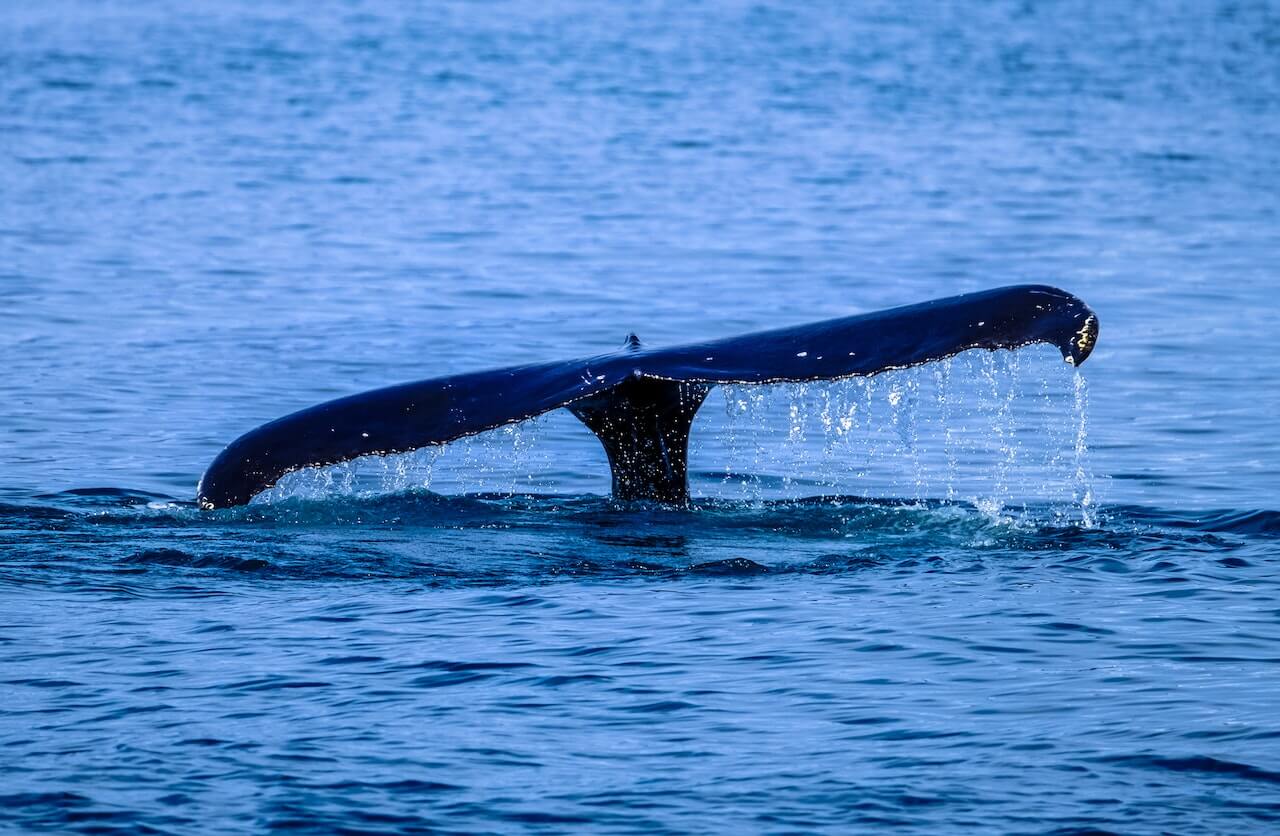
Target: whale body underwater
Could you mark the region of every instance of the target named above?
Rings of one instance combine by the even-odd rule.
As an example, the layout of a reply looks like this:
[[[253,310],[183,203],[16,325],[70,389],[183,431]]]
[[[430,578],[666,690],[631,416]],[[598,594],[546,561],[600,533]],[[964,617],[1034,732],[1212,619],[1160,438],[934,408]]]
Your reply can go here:
[[[232,441],[211,463],[197,487],[197,504],[207,510],[243,505],[293,470],[336,464],[363,456],[396,454],[450,441],[534,417],[557,408],[567,408],[599,438],[609,459],[614,499],[680,503],[688,501],[687,463],[689,433],[693,418],[712,387],[718,384],[761,384],[820,381],[871,375],[943,359],[970,349],[1012,349],[1039,342],[1057,346],[1066,362],[1078,365],[1086,360],[1098,339],[1098,317],[1081,299],[1065,291],[1045,285],[1018,285],[956,296],[875,312],[695,344],[653,349],[630,335],[621,349],[592,357],[487,370],[394,385],[318,404],[264,424]]]

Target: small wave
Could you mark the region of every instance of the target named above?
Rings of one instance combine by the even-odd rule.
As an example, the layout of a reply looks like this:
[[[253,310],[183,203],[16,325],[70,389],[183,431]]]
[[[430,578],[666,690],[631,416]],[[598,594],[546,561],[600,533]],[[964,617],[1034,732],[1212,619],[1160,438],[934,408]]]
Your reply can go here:
[[[1126,755],[1100,758],[1095,762],[1147,769],[1216,774],[1236,778],[1243,778],[1267,783],[1280,784],[1280,772],[1260,768],[1248,764],[1201,755],[1181,757],[1166,757],[1154,755]]]
[[[1166,511],[1159,509],[1128,505],[1112,508],[1113,512],[1134,520],[1156,526],[1186,529],[1215,533],[1225,533],[1258,536],[1271,536],[1280,535],[1280,511],[1256,509],[1224,509],[1201,511]]]
[[[688,573],[698,575],[727,576],[748,576],[770,572],[768,567],[754,561],[744,558],[730,558],[727,559],[696,564],[688,568]]]
[[[121,560],[120,564],[162,566],[202,569],[220,569],[245,572],[258,571],[272,567],[269,562],[260,558],[241,558],[229,555],[194,555],[177,549],[167,548],[142,550]]]
[[[34,498],[58,504],[67,504],[80,507],[97,505],[111,507],[118,506],[129,507],[159,502],[177,502],[173,498],[166,495],[140,490],[115,487],[87,487],[67,490],[53,493],[37,494]]]

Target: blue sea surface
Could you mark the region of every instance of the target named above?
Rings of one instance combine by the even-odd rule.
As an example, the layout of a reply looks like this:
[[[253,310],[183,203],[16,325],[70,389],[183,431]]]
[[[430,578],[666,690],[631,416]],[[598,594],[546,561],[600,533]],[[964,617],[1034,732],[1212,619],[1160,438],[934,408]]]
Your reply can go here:
[[[945,2],[303,2],[299,0],[11,1],[0,16],[0,829],[90,833],[741,832],[1262,833],[1280,828],[1280,43],[1280,9],[1265,0],[949,0]],[[611,351],[633,330],[652,346],[715,338],[1028,281],[1065,287],[1098,311],[1102,336],[1090,362],[1073,370],[1049,347],[983,352],[863,380],[714,390],[693,426],[690,508],[611,502],[606,458],[596,439],[564,411],[437,449],[292,474],[248,507],[203,513],[192,502],[200,473],[227,442],[258,424],[326,399],[404,380]]]

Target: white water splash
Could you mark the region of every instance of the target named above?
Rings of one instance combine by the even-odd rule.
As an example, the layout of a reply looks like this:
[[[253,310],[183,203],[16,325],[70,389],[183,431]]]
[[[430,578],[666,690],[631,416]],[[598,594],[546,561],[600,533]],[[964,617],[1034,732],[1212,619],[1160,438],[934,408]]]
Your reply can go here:
[[[276,503],[288,500],[314,500],[350,496],[368,496],[431,489],[434,466],[445,450],[438,446],[429,446],[410,452],[385,456],[369,456],[327,467],[305,468],[286,474],[271,488],[259,494],[252,500],[253,504]]]
[[[1075,372],[1065,367],[1051,349],[1030,348],[1017,352],[974,351],[928,366],[885,373],[876,377],[797,385],[723,387],[724,410],[704,410],[694,425],[690,472],[698,473],[704,460],[726,476],[716,484],[694,480],[693,492],[737,499],[785,498],[830,493],[917,499],[966,500],[998,519],[1030,501],[1047,501],[1064,508],[1064,515],[1088,520],[1092,491],[1082,427],[1085,406],[1082,393],[1073,393]]]

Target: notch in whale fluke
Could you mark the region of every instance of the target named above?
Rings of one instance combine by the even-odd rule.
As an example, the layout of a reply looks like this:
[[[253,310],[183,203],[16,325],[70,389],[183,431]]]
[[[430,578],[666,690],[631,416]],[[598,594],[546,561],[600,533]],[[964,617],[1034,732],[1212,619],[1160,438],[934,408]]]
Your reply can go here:
[[[211,509],[243,504],[293,470],[339,463],[362,456],[398,453],[450,441],[566,406],[597,435],[609,456],[615,498],[680,502],[688,499],[686,470],[688,434],[695,413],[713,385],[816,381],[868,375],[942,359],[969,349],[1010,349],[1033,343],[1052,343],[1074,366],[1084,362],[1097,342],[1098,317],[1074,295],[1049,286],[1028,285],[1001,288],[849,317],[672,348],[647,348],[631,333],[618,351],[587,358],[496,369],[402,384],[326,402],[272,421],[237,438],[214,459],[197,488],[200,507]]]

